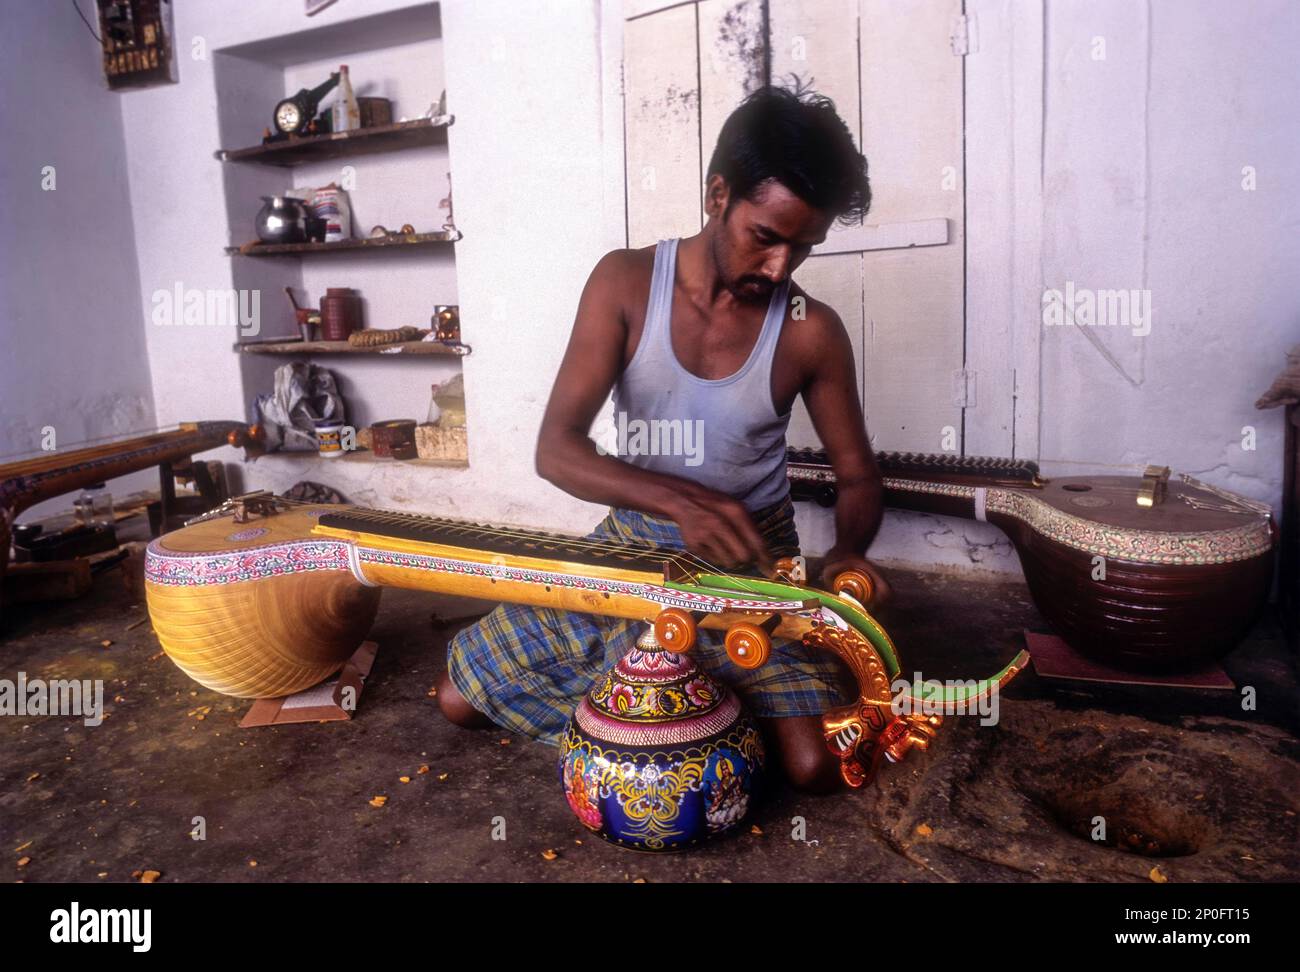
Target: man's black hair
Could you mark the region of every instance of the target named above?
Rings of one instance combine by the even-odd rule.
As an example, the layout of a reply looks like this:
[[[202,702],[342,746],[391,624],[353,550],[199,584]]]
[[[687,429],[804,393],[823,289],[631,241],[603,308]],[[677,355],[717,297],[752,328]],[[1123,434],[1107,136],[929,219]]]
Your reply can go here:
[[[813,93],[800,94],[769,84],[749,95],[724,122],[706,175],[720,174],[730,187],[732,203],[738,199],[753,200],[761,184],[773,178],[812,207],[835,214],[842,224],[858,223],[869,210],[871,199],[866,158],[859,152],[849,131],[829,98]]]

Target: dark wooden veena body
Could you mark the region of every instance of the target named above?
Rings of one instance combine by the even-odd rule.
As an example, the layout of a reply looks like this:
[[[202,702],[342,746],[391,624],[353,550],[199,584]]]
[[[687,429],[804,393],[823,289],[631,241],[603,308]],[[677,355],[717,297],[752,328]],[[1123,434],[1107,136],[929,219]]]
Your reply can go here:
[[[1138,505],[1143,476],[1089,476],[1042,479],[1036,463],[1018,460],[905,453],[878,453],[887,507],[984,520],[1005,531],[1018,552],[1030,591],[1039,610],[1072,647],[1091,658],[1133,671],[1189,671],[1225,654],[1238,643],[1262,611],[1272,583],[1274,530],[1271,518],[1194,484],[1168,482],[1166,494],[1149,506]],[[790,449],[786,461],[794,497],[833,505],[835,477],[824,452]]]

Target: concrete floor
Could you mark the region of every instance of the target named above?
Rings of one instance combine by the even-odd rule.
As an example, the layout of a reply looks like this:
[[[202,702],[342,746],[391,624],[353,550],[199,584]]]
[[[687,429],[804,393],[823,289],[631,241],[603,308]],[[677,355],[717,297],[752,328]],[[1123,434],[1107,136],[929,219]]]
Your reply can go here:
[[[555,749],[497,730],[470,732],[445,724],[429,691],[444,664],[446,639],[483,604],[388,590],[372,636],[381,648],[354,721],[241,730],[237,724],[250,704],[200,689],[165,658],[145,619],[138,559],[99,578],[91,595],[64,605],[10,609],[0,641],[0,677],[104,678],[107,719],[96,729],[68,716],[0,718],[0,840],[9,881],[130,881],[134,871],[157,870],[162,881],[1022,881],[1275,881],[1300,879],[1297,818],[1300,777],[1296,683],[1274,620],[1266,617],[1225,665],[1235,681],[1258,687],[1258,709],[1243,713],[1235,693],[1054,688],[1028,671],[1006,691],[999,725],[982,730],[973,719],[949,718],[932,750],[885,769],[876,787],[813,798],[782,788],[757,808],[752,831],[685,854],[658,856],[618,849],[589,834],[569,813],[557,779]],[[1020,649],[1024,627],[1047,630],[1021,586],[894,570],[895,602],[883,616],[907,667],[933,678],[988,674]],[[1157,841],[1167,856],[1155,859],[1086,840],[1090,820],[1105,814],[1114,835]],[[195,816],[206,818],[206,840],[191,839]],[[496,817],[505,818],[507,840],[491,840]],[[795,817],[805,820],[806,840],[792,839]]]

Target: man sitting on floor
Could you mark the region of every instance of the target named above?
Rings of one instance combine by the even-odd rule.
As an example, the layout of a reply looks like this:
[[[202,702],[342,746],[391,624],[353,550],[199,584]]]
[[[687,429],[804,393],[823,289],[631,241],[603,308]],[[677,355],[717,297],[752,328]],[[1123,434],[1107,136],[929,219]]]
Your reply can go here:
[[[709,165],[705,199],[706,225],[695,236],[607,254],[595,267],[582,294],[571,337],[542,422],[536,460],[539,475],[576,497],[612,507],[591,538],[686,549],[720,568],[770,570],[773,560],[800,552],[785,469],[786,430],[795,398],[801,395],[834,468],[838,487],[835,545],[826,558],[822,582],[851,567],[870,573],[884,592],[883,582],[862,556],[880,523],[882,483],[865,431],[850,340],[837,313],[791,281],[791,274],[825,238],[833,221],[859,222],[871,204],[866,163],[830,100],[767,87],[750,96],[725,122]],[[582,694],[641,636],[645,624],[529,606],[503,605],[453,638],[438,695],[443,714],[463,727],[497,724],[556,744]],[[824,745],[819,715],[850,698],[839,661],[796,642],[774,639],[768,664],[749,671],[731,663],[721,645],[721,633],[701,630],[694,654],[698,663],[738,692],[757,718],[791,784],[822,792],[838,785],[838,762]],[[612,389],[619,430],[674,429],[683,448],[670,455],[621,443],[619,457],[603,454],[589,437],[592,422]]]

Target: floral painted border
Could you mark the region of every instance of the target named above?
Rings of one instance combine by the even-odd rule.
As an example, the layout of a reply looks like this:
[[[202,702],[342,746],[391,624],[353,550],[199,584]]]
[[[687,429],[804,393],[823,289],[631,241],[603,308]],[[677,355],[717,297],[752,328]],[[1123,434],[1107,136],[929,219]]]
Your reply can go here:
[[[331,540],[301,540],[250,548],[238,551],[217,553],[206,552],[188,553],[164,549],[156,539],[146,548],[145,577],[148,582],[166,586],[195,586],[218,585],[309,571],[326,570],[351,571],[348,559],[349,543]]]
[[[737,718],[741,710],[740,703],[733,693],[727,693],[713,708],[700,713],[692,713],[671,721],[637,722],[622,722],[593,705],[588,697],[584,697],[575,711],[575,720],[582,731],[608,744],[637,747],[676,746],[700,740],[724,730]]]
[[[693,745],[667,744],[673,747],[652,751],[628,751],[617,748],[619,744],[589,739],[571,722],[561,738],[561,751],[565,760],[576,749],[592,759],[613,766],[630,768],[630,772],[638,772],[648,764],[692,760],[706,760],[718,750],[733,749],[739,751],[754,765],[761,766],[766,758],[760,732],[742,709],[734,726],[724,737],[705,740]]]
[[[472,576],[639,597],[664,605],[711,613],[734,611],[792,611],[802,609],[802,602],[723,597],[699,592],[681,591],[657,585],[493,563],[485,563],[357,546],[355,550],[359,567],[365,563],[468,576]],[[145,571],[147,581],[168,586],[197,586],[236,582],[303,571],[322,570],[352,570],[348,557],[354,545],[342,540],[311,539],[285,542],[229,552],[186,553],[165,549],[157,539],[147,549]],[[362,574],[357,579],[370,583]]]

